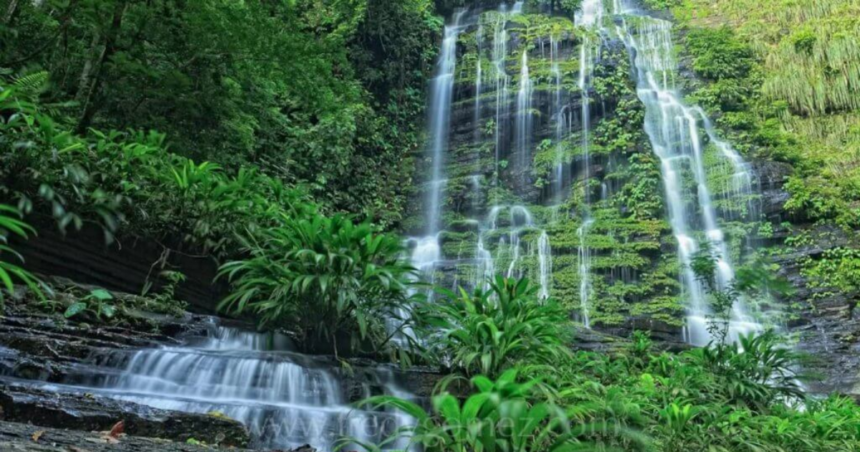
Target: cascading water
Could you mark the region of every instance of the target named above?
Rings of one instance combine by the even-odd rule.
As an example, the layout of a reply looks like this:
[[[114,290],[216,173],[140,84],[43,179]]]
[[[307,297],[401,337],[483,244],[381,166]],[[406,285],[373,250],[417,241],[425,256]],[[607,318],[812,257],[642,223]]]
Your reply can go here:
[[[726,143],[718,139],[713,128],[700,108],[685,106],[675,88],[674,77],[677,65],[673,58],[673,43],[670,22],[633,13],[632,17],[619,27],[619,33],[633,56],[637,82],[637,93],[646,108],[645,129],[655,153],[660,160],[670,224],[678,244],[678,252],[682,265],[683,281],[689,301],[686,334],[687,341],[696,345],[705,345],[712,339],[707,327],[711,310],[706,300],[705,290],[690,265],[693,257],[699,250],[698,238],[707,242],[717,255],[717,280],[723,288],[733,280],[734,272],[724,234],[718,223],[717,215],[705,170],[703,137],[715,147],[733,172],[731,179],[733,186],[727,196],[741,200],[750,193],[752,174],[742,158]],[[748,315],[741,300],[733,305],[729,327],[729,340],[735,340],[739,334],[758,330],[762,327]],[[686,200],[685,179],[691,179],[696,188],[695,199],[697,206]]]
[[[446,182],[443,171],[450,127],[450,118],[456,63],[456,46],[459,35],[462,30],[460,23],[464,10],[456,13],[453,23],[446,27],[436,73],[432,83],[429,113],[429,127],[431,134],[429,150],[432,165],[426,204],[426,236],[416,239],[412,259],[413,265],[425,274],[431,273],[441,256],[438,234],[440,230],[443,187]]]
[[[590,36],[586,34],[580,50],[579,88],[581,93],[581,132],[582,138],[581,147],[583,166],[583,184],[584,188],[582,222],[577,234],[580,242],[578,255],[579,259],[580,297],[582,322],[586,328],[591,328],[590,315],[591,279],[591,252],[588,245],[588,232],[593,222],[591,217],[590,182],[590,127],[591,117],[589,92],[594,49],[599,49],[600,42],[599,37],[594,43]],[[584,0],[581,13],[577,18],[577,24],[591,32],[602,27],[603,9],[603,0]]]
[[[535,259],[535,279],[541,285],[541,296],[548,296],[551,277],[551,251],[548,234],[535,227],[531,212],[521,205],[499,205],[496,198],[482,197],[481,179],[486,181],[486,188],[504,186],[497,170],[490,179],[474,173],[456,176],[468,180],[473,187],[471,213],[477,218],[482,216],[480,201],[485,199],[493,204],[482,221],[463,219],[460,224],[474,224],[476,235],[472,256],[445,256],[441,249],[440,241],[443,234],[441,222],[445,177],[443,170],[452,138],[451,119],[465,103],[454,104],[457,40],[466,29],[475,30],[476,49],[473,112],[474,135],[469,138],[480,150],[485,142],[481,133],[485,128],[481,121],[488,119],[494,130],[492,136],[496,169],[502,168],[510,150],[517,156],[516,168],[522,171],[518,176],[526,181],[531,158],[533,84],[530,74],[527,48],[519,52],[520,69],[515,98],[512,102],[511,77],[507,73],[509,34],[507,27],[511,18],[521,13],[523,4],[520,0],[509,11],[507,3],[501,3],[497,11],[482,18],[479,11],[458,12],[446,30],[436,76],[432,82],[429,129],[431,146],[429,150],[432,161],[431,180],[428,185],[426,217],[427,236],[413,240],[412,261],[430,283],[434,282],[437,264],[444,262],[446,267],[470,266],[474,276],[466,279],[476,287],[484,287],[498,272],[510,276],[525,276],[525,258]],[[484,98],[495,94],[494,116],[484,118]],[[505,231],[500,231],[496,220],[501,211],[508,211],[510,219]],[[484,43],[484,32],[492,29],[492,47]],[[485,46],[490,58],[486,69],[482,64]],[[454,272],[453,286],[461,282],[460,273]],[[509,147],[507,140],[513,131],[514,145]],[[511,116],[515,127],[508,130]]]
[[[138,350],[118,350],[90,357],[88,366],[81,366],[81,375],[70,372],[65,385],[49,385],[45,388],[59,392],[90,393],[162,409],[198,413],[220,413],[245,424],[256,448],[291,448],[309,443],[320,450],[332,450],[343,437],[351,437],[364,441],[378,443],[397,429],[413,422],[408,416],[392,412],[370,412],[354,408],[349,403],[345,386],[333,370],[338,366],[323,358],[315,358],[286,351],[280,347],[289,346],[287,337],[250,332],[219,326],[213,321],[208,338],[187,345]],[[388,394],[412,397],[396,384],[391,369],[372,370],[378,382]]]
[[[546,231],[542,231],[538,243],[539,284],[541,288],[538,296],[542,299],[547,299],[550,295],[552,268],[552,252],[549,237]]]
[[[524,50],[522,54],[521,68],[518,94],[517,99],[517,126],[516,130],[517,150],[519,154],[520,164],[520,168],[528,168],[530,160],[530,143],[532,132],[532,83],[530,78],[530,74],[528,60],[528,53]]]
[[[478,55],[476,60],[475,89],[475,104],[474,108],[475,138],[476,142],[481,141],[481,131],[480,122],[482,118],[482,101],[481,97],[482,93],[483,73],[483,65],[480,57],[483,46],[483,39],[484,31],[483,24],[479,24],[478,30],[476,33],[476,46],[478,50]]]
[[[568,176],[565,161],[565,138],[571,134],[572,121],[568,119],[569,105],[562,100],[563,87],[562,82],[563,77],[560,67],[561,51],[560,40],[551,35],[551,73],[555,83],[552,108],[555,121],[555,178],[549,198],[558,204],[562,203],[563,192]],[[557,220],[558,209],[554,209],[554,220]]]

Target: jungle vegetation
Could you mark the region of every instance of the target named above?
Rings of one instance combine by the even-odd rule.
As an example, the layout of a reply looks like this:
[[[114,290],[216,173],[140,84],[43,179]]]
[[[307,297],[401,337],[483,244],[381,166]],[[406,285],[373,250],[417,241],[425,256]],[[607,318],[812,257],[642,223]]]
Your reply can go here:
[[[372,397],[363,404],[403,410],[420,422],[398,434],[429,451],[548,451],[607,450],[797,452],[860,451],[860,408],[845,397],[811,398],[803,394],[797,369],[801,359],[773,331],[676,353],[661,350],[640,332],[608,353],[574,351],[576,327],[561,300],[539,300],[531,282],[500,277],[475,292],[440,290],[432,302],[415,295],[415,271],[405,260],[397,229],[405,218],[424,111],[426,78],[431,70],[443,12],[462,2],[419,0],[295,0],[271,2],[90,0],[6,1],[0,7],[0,296],[17,284],[41,287],[9,244],[11,237],[33,238],[36,224],[70,231],[98,223],[108,240],[130,233],[208,254],[221,262],[221,278],[234,288],[220,306],[226,314],[252,314],[262,328],[288,330],[307,351],[398,360],[403,365],[425,364],[449,374],[428,408],[394,397]],[[860,13],[852,0],[646,0],[648,7],[670,8],[686,32],[681,52],[699,79],[689,85],[689,94],[719,116],[719,124],[750,157],[791,164],[786,207],[795,222],[828,222],[850,231],[860,226],[858,80]],[[805,274],[823,287],[859,287],[860,254],[846,246],[806,265]],[[629,215],[653,222],[661,207],[648,176],[655,162],[639,154],[641,189],[624,194],[642,207]],[[80,305],[49,309],[102,322],[114,322],[113,301],[99,291],[82,296]],[[617,123],[619,140],[597,144],[627,148],[630,121]],[[571,11],[578,1],[537,1],[552,10]],[[415,340],[417,334],[436,339],[430,344]],[[394,333],[383,319],[398,321]]]

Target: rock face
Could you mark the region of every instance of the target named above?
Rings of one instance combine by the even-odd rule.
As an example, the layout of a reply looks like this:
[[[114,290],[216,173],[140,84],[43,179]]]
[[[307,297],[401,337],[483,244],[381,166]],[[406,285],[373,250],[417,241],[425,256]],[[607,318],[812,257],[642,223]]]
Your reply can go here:
[[[659,168],[644,131],[644,108],[637,98],[628,52],[621,40],[605,37],[598,39],[566,17],[542,14],[528,4],[520,14],[496,4],[497,10],[470,11],[463,18],[457,45],[449,128],[443,160],[443,181],[427,181],[435,159],[429,154],[417,177],[425,194],[441,189],[440,251],[433,264],[433,280],[437,285],[473,287],[490,273],[529,278],[581,318],[588,316],[594,326],[629,335],[625,319],[632,316],[674,327],[673,335],[680,339],[683,304],[679,297],[677,262],[671,258],[675,246],[665,219]],[[417,196],[410,234],[425,234],[428,213]],[[423,256],[416,240],[416,256]]]
[[[30,271],[43,274],[68,278],[81,283],[97,285],[109,289],[127,293],[140,293],[149,282],[155,292],[165,283],[157,277],[159,272],[156,263],[181,271],[188,278],[175,289],[179,298],[188,302],[199,312],[214,314],[217,303],[223,298],[226,288],[223,283],[212,283],[218,271],[215,261],[205,257],[192,257],[195,253],[182,249],[181,244],[170,248],[156,241],[133,237],[120,237],[112,244],[106,246],[103,231],[97,226],[87,225],[80,231],[63,234],[57,232],[53,220],[45,219],[39,228],[39,236],[28,240],[18,240],[13,237],[14,247],[24,258]]]
[[[860,397],[860,316],[856,309],[858,294],[846,292],[843,288],[810,288],[810,281],[804,274],[804,268],[822,258],[827,250],[856,245],[854,235],[834,226],[805,224],[788,225],[787,221],[797,222],[796,218],[789,218],[783,207],[789,196],[782,185],[793,170],[787,163],[755,162],[754,166],[760,180],[762,213],[773,229],[773,233],[758,245],[771,256],[771,261],[779,267],[778,274],[791,284],[795,292],[780,300],[776,308],[787,317],[783,329],[786,335],[796,338],[797,349],[807,355],[801,372],[811,377],[804,381],[810,393],[823,395],[835,392]]]
[[[804,234],[811,239],[807,244],[794,247],[786,246],[784,252],[773,259],[780,267],[780,274],[790,281],[796,292],[786,300],[786,310],[792,313],[787,330],[798,337],[798,349],[808,355],[809,361],[805,366],[804,370],[813,374],[807,383],[810,392],[821,394],[834,392],[860,397],[860,316],[856,309],[858,294],[845,292],[837,288],[811,288],[802,270],[807,263],[821,259],[825,251],[847,245],[853,241],[845,232],[836,228],[810,226],[797,228],[792,231],[776,231],[775,236],[787,238]]]

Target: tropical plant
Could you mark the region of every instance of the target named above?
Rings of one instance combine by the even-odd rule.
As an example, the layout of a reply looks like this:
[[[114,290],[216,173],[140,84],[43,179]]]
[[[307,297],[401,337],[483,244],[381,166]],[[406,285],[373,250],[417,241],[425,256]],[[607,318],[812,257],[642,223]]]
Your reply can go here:
[[[717,379],[716,390],[732,403],[746,404],[759,408],[765,407],[779,399],[797,399],[803,397],[803,391],[798,380],[798,375],[794,370],[799,364],[800,355],[782,345],[774,331],[770,330],[764,333],[744,335],[740,336],[738,341],[730,344],[718,343],[694,351],[690,355],[695,362],[711,372]]]
[[[253,229],[279,225],[283,213],[302,214],[316,210],[301,189],[291,187],[251,166],[245,167],[231,174],[221,171],[219,166],[208,162],[197,163],[168,151],[164,133],[132,131],[128,132],[90,130],[87,136],[77,136],[51,114],[51,109],[20,88],[18,80],[7,81],[0,79],[0,132],[10,139],[0,141],[0,192],[10,199],[16,199],[23,213],[35,212],[53,217],[61,231],[80,229],[88,222],[101,225],[109,241],[119,231],[145,236],[175,248],[186,247],[221,258],[238,253],[242,245],[234,237],[247,228]]]
[[[529,279],[515,279],[498,276],[494,281],[490,281],[488,290],[478,287],[471,294],[461,288],[459,295],[452,291],[441,288],[437,290],[442,297],[424,305],[419,317],[429,328],[428,334],[440,336],[432,341],[430,355],[447,361],[456,370],[468,375],[482,374],[494,379],[507,369],[519,364],[548,365],[569,358],[570,352],[567,347],[568,329],[571,325],[568,315],[553,299],[540,300],[538,296],[539,287],[530,283]]]
[[[399,314],[408,308],[408,287],[416,272],[403,258],[403,248],[398,237],[374,233],[369,223],[356,224],[348,217],[339,214],[329,218],[319,215],[309,219],[288,217],[283,218],[283,226],[248,234],[245,243],[249,258],[224,264],[218,274],[233,283],[233,292],[218,305],[222,311],[237,314],[253,311],[263,327],[285,329],[294,333],[305,349],[313,351],[328,350],[338,353],[340,344],[347,339],[349,352],[367,351],[364,345],[370,345],[372,352],[378,352],[406,327],[407,319]],[[392,320],[398,325],[387,329],[387,320]]]
[[[92,289],[88,295],[73,303],[68,307],[64,313],[64,317],[68,319],[88,313],[94,315],[96,320],[110,319],[114,317],[116,313],[116,308],[113,295],[105,289]]]
[[[402,411],[415,419],[414,425],[402,427],[392,435],[378,444],[370,444],[351,438],[342,441],[340,448],[355,444],[369,451],[380,451],[393,445],[397,448],[405,443],[404,451],[417,446],[428,452],[463,452],[494,451],[518,452],[541,451],[578,451],[595,450],[595,445],[581,440],[583,436],[598,429],[595,425],[574,423],[578,407],[562,408],[551,401],[541,400],[535,390],[541,383],[538,378],[521,383],[517,381],[518,370],[510,369],[494,380],[479,375],[470,379],[476,391],[463,401],[451,393],[443,392],[432,398],[432,414],[413,402],[391,396],[372,397],[359,403],[374,409],[389,407]]]
[[[20,219],[20,214],[18,210],[6,205],[0,204],[0,284],[0,304],[4,298],[4,291],[13,292],[15,280],[24,283],[39,297],[44,298],[43,285],[33,274],[6,259],[10,256],[17,261],[23,262],[23,257],[9,246],[9,239],[12,234],[25,239],[36,232],[33,228]]]

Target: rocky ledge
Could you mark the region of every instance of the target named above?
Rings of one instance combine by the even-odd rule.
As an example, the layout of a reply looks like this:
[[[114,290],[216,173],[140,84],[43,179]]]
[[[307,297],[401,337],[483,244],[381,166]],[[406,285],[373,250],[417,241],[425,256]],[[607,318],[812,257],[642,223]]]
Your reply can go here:
[[[108,432],[95,432],[55,429],[11,422],[0,422],[0,450],[7,452],[114,452],[118,451],[131,452],[196,452],[213,451],[212,447],[202,444],[178,443],[161,439],[143,438],[118,434],[112,435]],[[236,452],[240,452],[245,449],[229,449]]]
[[[186,335],[204,335],[211,324],[211,318],[184,313],[173,315],[160,314],[134,309],[151,301],[133,295],[114,293],[112,303],[122,307],[122,313],[110,323],[93,322],[86,316],[71,321],[60,314],[71,303],[98,288],[74,284],[69,280],[47,279],[53,291],[46,300],[40,300],[22,288],[6,299],[3,314],[0,318],[0,451],[77,451],[92,452],[104,450],[159,451],[202,450],[186,442],[233,448],[247,447],[250,435],[241,423],[217,414],[198,414],[164,410],[93,394],[61,384],[88,372],[90,357],[114,350],[130,350],[180,344]],[[110,431],[121,424],[122,437],[118,439],[88,432]]]
[[[69,393],[52,391],[50,386],[39,387],[23,383],[0,384],[0,421],[32,424],[36,426],[83,431],[110,431],[121,422],[123,432],[129,436],[150,437],[185,442],[190,440],[208,444],[232,447],[245,447],[249,442],[248,432],[241,423],[215,414],[198,414],[161,410],[128,402],[119,401],[87,393]]]
[[[40,300],[23,287],[7,298],[0,320],[0,427],[0,450],[49,451],[57,450],[94,452],[103,450],[162,451],[199,450],[193,444],[202,443],[210,447],[248,450],[266,445],[249,433],[249,427],[215,410],[194,413],[150,407],[132,394],[119,393],[112,389],[112,381],[121,377],[131,359],[141,350],[164,348],[185,348],[207,343],[212,336],[228,330],[245,331],[250,325],[174,310],[169,314],[157,314],[146,309],[154,300],[121,293],[110,293],[117,313],[111,320],[99,319],[91,315],[66,319],[63,314],[66,308],[99,288],[46,278],[53,289],[47,300]],[[370,360],[352,359],[347,366],[329,357],[293,355],[286,351],[267,358],[271,362],[282,359],[316,368],[325,368],[337,379],[345,404],[385,392],[389,378],[394,378],[419,401],[425,401],[439,380],[439,374],[430,369],[410,369],[408,377],[395,368],[385,368]],[[116,445],[102,435],[90,433],[114,430],[117,425],[122,425],[122,444]],[[44,432],[36,440],[31,439],[34,432]]]

